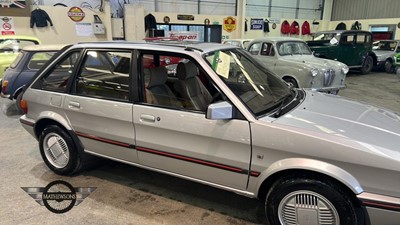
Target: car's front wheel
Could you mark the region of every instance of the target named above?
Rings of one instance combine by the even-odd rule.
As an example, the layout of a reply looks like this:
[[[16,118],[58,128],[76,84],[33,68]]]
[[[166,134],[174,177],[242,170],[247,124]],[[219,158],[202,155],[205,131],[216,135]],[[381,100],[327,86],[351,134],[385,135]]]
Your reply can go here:
[[[386,59],[384,66],[385,72],[389,73],[393,73],[396,71],[394,71],[395,69],[393,65],[393,61],[389,59],[387,61]]]
[[[271,225],[287,225],[298,224],[296,225],[313,224],[317,225],[324,224],[337,225],[346,224],[359,225],[363,224],[362,216],[357,215],[358,211],[348,194],[339,186],[324,179],[319,180],[312,178],[292,178],[288,177],[279,180],[272,186],[267,195],[265,203],[266,215]]]
[[[79,170],[81,165],[81,159],[76,145],[71,138],[67,132],[63,129],[56,125],[48,125],[42,132],[39,138],[39,142],[40,152],[43,159],[47,166],[53,171],[58,174],[63,175],[70,175]]]
[[[295,79],[288,77],[286,77],[282,79],[289,85],[289,86],[294,88],[298,88],[298,85]]]

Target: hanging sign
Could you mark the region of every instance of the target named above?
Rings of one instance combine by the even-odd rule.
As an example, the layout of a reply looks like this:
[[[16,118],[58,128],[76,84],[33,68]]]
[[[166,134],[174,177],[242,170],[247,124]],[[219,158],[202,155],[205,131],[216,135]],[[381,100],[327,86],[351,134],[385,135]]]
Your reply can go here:
[[[14,25],[14,21],[13,17],[0,17],[0,27],[1,35],[15,35]]]
[[[70,8],[67,14],[70,19],[75,22],[79,22],[83,20],[85,16],[85,14],[81,8],[77,7],[73,7],[71,8]]]
[[[264,20],[259,18],[251,18],[251,22],[250,26],[251,24],[250,29],[253,30],[262,30],[263,28],[263,24]]]
[[[199,32],[189,31],[167,31],[165,37],[174,38],[178,39],[180,41],[198,41],[200,40],[199,36]]]
[[[178,20],[194,20],[194,15],[186,15],[178,14],[177,17]]]
[[[223,24],[223,29],[228,32],[232,32],[232,31],[236,30],[236,19],[230,16],[225,18],[224,17]]]

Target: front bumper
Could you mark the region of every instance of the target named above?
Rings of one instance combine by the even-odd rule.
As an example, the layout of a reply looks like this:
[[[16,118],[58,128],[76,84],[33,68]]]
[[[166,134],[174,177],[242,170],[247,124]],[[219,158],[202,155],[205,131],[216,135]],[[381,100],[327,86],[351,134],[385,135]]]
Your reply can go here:
[[[399,225],[400,221],[400,198],[393,197],[364,192],[357,196],[364,206],[366,207],[371,225]]]
[[[346,87],[346,85],[339,85],[341,86],[330,87],[314,88],[310,88],[309,90],[321,92],[327,92],[327,93],[339,91],[339,90],[347,88]]]

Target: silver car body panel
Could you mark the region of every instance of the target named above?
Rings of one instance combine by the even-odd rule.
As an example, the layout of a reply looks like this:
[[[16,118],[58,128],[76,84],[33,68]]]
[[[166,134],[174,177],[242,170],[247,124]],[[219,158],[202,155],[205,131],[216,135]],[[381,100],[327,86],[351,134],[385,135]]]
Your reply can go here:
[[[314,92],[306,91],[305,100],[289,112],[278,118],[267,116],[256,118],[233,92],[223,82],[202,57],[205,52],[234,47],[226,45],[201,44],[202,52],[196,50],[188,51],[181,47],[163,45],[162,51],[169,51],[188,55],[198,63],[245,119],[217,120],[206,119],[205,114],[191,111],[175,110],[143,104],[135,104],[94,99],[28,88],[24,96],[29,108],[28,114],[21,117],[21,122],[27,131],[37,137],[33,132],[33,128],[38,121],[45,118],[57,121],[67,129],[76,132],[87,152],[126,163],[184,178],[252,197],[256,197],[263,181],[277,172],[298,169],[319,172],[335,178],[365,200],[374,197],[363,193],[379,193],[383,200],[390,195],[396,205],[400,196],[400,154],[397,140],[400,136],[400,116],[387,110],[355,102],[341,97]],[[155,44],[136,43],[132,44],[104,43],[100,45],[87,43],[76,47],[94,47],[124,49],[138,49],[160,51],[160,47]],[[378,209],[368,206],[368,212],[375,213]],[[398,212],[392,212],[390,216],[397,216]],[[35,104],[35,107],[29,107],[29,103]],[[363,129],[363,133],[358,132],[359,127]]]

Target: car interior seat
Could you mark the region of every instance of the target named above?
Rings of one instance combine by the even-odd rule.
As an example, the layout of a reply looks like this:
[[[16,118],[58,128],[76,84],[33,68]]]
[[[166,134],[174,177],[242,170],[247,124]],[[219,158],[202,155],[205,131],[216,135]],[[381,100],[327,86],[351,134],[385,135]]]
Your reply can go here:
[[[149,75],[149,80],[148,84],[146,88],[146,102],[149,103],[168,106],[177,107],[182,107],[182,105],[166,83],[168,76],[167,69],[164,67],[158,67],[154,68],[151,68],[146,71],[146,74]]]
[[[212,96],[203,84],[197,75],[198,75],[198,69],[196,65],[189,61],[187,62],[180,62],[177,67],[177,72],[178,80],[175,84],[175,88],[180,96],[180,97],[184,99],[184,107],[197,110],[206,111],[208,104],[210,104],[212,100]]]

